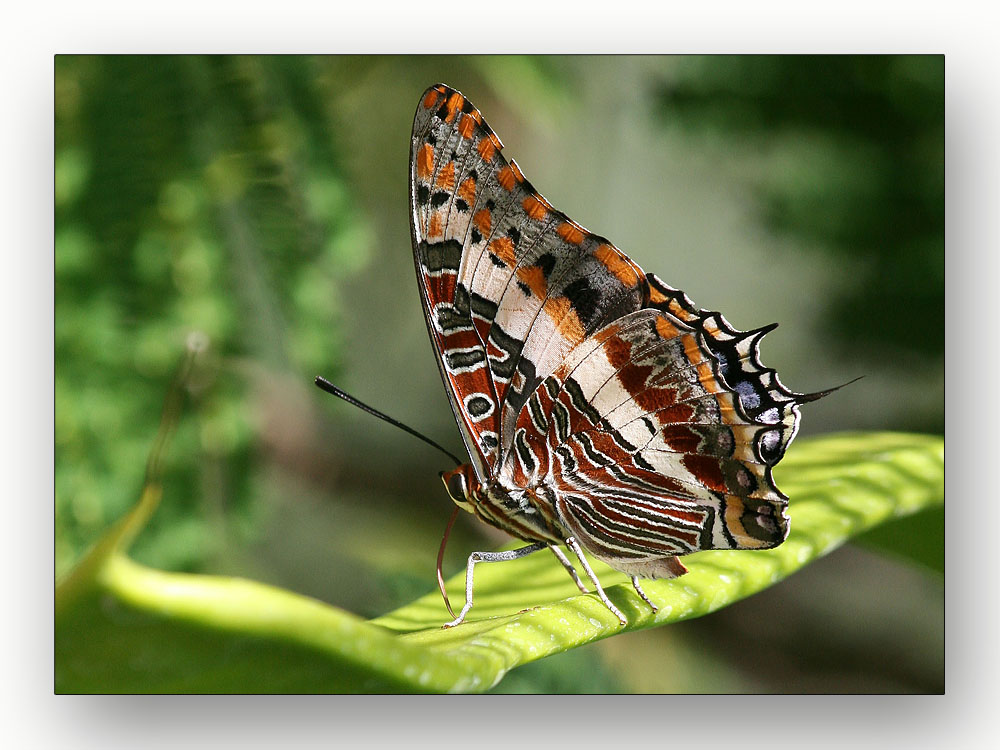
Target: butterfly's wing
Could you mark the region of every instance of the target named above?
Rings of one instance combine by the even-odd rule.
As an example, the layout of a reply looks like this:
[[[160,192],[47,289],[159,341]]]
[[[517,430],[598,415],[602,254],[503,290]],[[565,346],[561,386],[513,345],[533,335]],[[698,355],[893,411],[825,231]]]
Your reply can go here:
[[[757,357],[759,339],[767,329],[740,333],[716,313],[699,309],[684,295],[643,270],[609,241],[593,234],[552,207],[500,153],[501,144],[475,108],[459,93],[440,84],[427,90],[418,107],[411,150],[411,205],[415,259],[428,323],[453,407],[481,480],[497,479],[510,488],[528,488],[541,513],[576,536],[583,546],[618,569],[642,576],[669,576],[684,571],[673,556],[701,549],[771,547],[787,535],[786,499],[774,485],[770,471],[797,430],[799,395],[786,390]]]
[[[458,274],[478,223],[473,219],[496,187],[495,169],[501,144],[477,111],[461,94],[442,85],[429,88],[422,97],[414,118],[410,157],[410,192],[411,232],[417,276],[427,325],[454,414],[480,481],[488,477],[498,448],[499,420],[498,396],[487,363],[486,341],[474,320],[483,306],[458,284]]]
[[[427,90],[417,108],[411,146],[411,223],[418,278],[428,325],[455,415],[482,481],[492,475],[510,451],[514,422],[528,396],[573,347],[608,322],[641,306],[644,282],[641,270],[608,242],[588,232],[549,205],[524,178],[517,165],[501,156],[501,143],[478,112],[460,93],[440,84]]]
[[[510,483],[529,488],[584,547],[619,570],[644,577],[671,577],[681,571],[673,557],[702,549],[748,549],[774,547],[788,535],[787,500],[777,489],[770,474],[798,426],[797,400],[757,358],[757,348],[764,331],[738,332],[716,313],[696,310],[685,296],[649,276],[653,304],[611,323],[581,345],[533,392],[515,425],[514,450],[502,471]],[[684,319],[668,310],[672,306],[684,313]]]

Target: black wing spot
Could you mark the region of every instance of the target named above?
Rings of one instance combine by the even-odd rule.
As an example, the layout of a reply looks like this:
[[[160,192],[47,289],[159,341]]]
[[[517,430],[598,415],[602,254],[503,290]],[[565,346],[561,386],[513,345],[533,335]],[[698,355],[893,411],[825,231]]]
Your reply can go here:
[[[423,267],[429,272],[448,271],[458,271],[463,249],[460,243],[455,240],[449,240],[444,242],[430,243],[423,241],[418,244],[418,256]]]
[[[457,211],[464,213],[468,211],[469,209],[468,203],[462,198],[457,198],[454,205]]]
[[[467,314],[463,315],[453,306],[439,306],[437,309],[437,322],[439,330],[446,333],[455,329],[466,326],[469,322]]]
[[[419,185],[417,191],[417,199],[418,203],[422,205],[426,205],[429,199],[430,195],[430,191],[426,185]]]
[[[466,400],[465,405],[468,412],[473,418],[481,418],[491,413],[494,409],[493,404],[489,399],[481,395],[474,395]]]
[[[475,366],[485,360],[485,355],[482,349],[472,349],[449,352],[445,354],[445,361],[449,370],[454,371]]]
[[[451,195],[450,193],[442,191],[436,191],[431,198],[431,203],[434,208],[438,208],[448,201]]]
[[[537,258],[535,265],[541,268],[544,276],[548,278],[556,264],[557,260],[553,254],[549,253],[544,253]]]
[[[525,439],[525,431],[522,429],[517,432],[515,438],[515,447],[528,473],[533,474],[536,468],[536,462],[533,454]]]
[[[495,319],[497,311],[497,304],[486,298],[476,293],[472,293],[470,297],[471,311],[481,318],[488,320]]]
[[[599,316],[601,312],[600,308],[601,296],[599,290],[591,287],[587,279],[581,278],[567,285],[563,291],[563,295],[570,300],[571,305],[583,324],[585,329],[589,331],[591,325]]]

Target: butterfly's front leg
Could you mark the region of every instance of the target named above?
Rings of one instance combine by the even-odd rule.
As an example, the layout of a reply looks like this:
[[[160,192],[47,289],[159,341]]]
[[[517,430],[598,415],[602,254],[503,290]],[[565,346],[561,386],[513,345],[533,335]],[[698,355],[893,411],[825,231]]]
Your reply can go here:
[[[466,615],[473,606],[473,582],[474,566],[479,562],[493,562],[514,560],[545,548],[546,543],[537,543],[513,550],[497,552],[474,552],[468,557],[466,584],[466,602],[462,610],[454,620],[443,625],[444,628],[454,627],[462,623]]]

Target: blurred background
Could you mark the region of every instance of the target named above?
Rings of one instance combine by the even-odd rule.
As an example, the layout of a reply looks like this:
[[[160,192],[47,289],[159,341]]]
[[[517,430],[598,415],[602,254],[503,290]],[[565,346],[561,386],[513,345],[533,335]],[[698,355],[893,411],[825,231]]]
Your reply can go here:
[[[560,210],[616,243],[641,265],[744,330],[779,321],[763,345],[762,359],[795,391],[817,391],[864,375],[860,381],[804,409],[801,436],[846,430],[944,431],[944,57],[295,57],[59,57],[55,59],[56,571],[60,577],[138,497],[165,395],[192,331],[209,340],[168,456],[162,506],[132,550],[138,561],[164,569],[238,575],[276,584],[371,618],[434,589],[434,559],[451,506],[437,477],[447,460],[425,445],[314,388],[318,373],[459,453],[461,445],[427,337],[413,273],[407,213],[408,148],[413,113],[423,89],[439,80],[459,89],[477,105],[532,183]],[[941,692],[943,688],[943,511],[886,526],[756,597],[697,621],[611,639],[515,670],[496,691],[609,692]],[[470,551],[501,545],[507,538],[464,514],[449,544],[445,573],[458,573]]]

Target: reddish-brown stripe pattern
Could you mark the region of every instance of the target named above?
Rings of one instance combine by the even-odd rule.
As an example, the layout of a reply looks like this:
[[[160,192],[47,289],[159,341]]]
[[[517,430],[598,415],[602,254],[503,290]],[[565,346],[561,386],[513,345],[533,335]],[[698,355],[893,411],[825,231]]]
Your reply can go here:
[[[533,294],[540,299],[544,299],[546,295],[547,284],[545,275],[542,269],[537,266],[528,266],[517,269],[517,275],[520,280],[527,285]]]
[[[448,112],[445,121],[451,123],[454,119],[456,114],[464,103],[464,98],[459,92],[454,92],[448,99],[446,106]]]
[[[508,237],[501,237],[490,242],[488,249],[508,266],[513,266],[516,258],[514,245],[512,240]]]
[[[427,109],[434,107],[438,100],[439,96],[439,92],[433,89],[428,91],[422,101],[424,107]]]
[[[427,231],[428,238],[434,240],[439,240],[443,238],[443,229],[441,217],[439,213],[433,213]]]
[[[600,244],[594,252],[595,257],[622,283],[629,287],[635,286],[641,278],[641,269],[637,270],[636,266],[619,251],[611,245]]]

